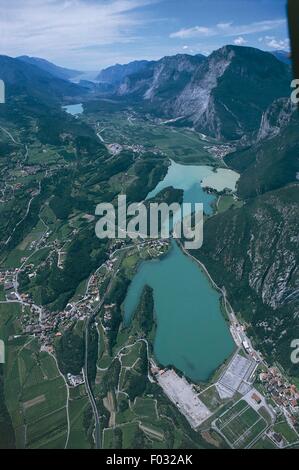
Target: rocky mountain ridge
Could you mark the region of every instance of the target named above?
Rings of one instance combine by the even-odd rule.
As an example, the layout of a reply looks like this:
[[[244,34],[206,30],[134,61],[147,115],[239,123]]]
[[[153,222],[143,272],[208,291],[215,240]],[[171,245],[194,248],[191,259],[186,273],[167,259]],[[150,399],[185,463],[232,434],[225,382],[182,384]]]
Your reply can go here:
[[[289,97],[291,76],[290,67],[277,59],[270,53],[264,52],[254,48],[234,46],[226,46],[214,52],[209,57],[197,56],[179,55],[163,59],[151,65],[141,72],[128,76],[120,85],[117,91],[117,96],[128,97],[152,107],[156,113],[172,118],[181,117],[198,131],[220,140],[233,140],[240,141],[245,136],[249,138],[258,131],[263,115],[276,99]]]

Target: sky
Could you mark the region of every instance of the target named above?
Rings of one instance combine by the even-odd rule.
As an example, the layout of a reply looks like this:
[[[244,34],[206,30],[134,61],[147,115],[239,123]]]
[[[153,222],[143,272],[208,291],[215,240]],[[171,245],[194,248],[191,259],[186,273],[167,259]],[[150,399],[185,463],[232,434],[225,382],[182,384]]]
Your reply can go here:
[[[207,55],[226,44],[257,47],[264,50],[288,50],[289,46],[286,16],[286,0],[24,0],[0,0],[0,54],[12,56],[25,55],[44,58],[60,65],[84,71],[96,71],[111,65],[144,59],[155,60],[167,55],[181,53],[196,54],[201,53]]]

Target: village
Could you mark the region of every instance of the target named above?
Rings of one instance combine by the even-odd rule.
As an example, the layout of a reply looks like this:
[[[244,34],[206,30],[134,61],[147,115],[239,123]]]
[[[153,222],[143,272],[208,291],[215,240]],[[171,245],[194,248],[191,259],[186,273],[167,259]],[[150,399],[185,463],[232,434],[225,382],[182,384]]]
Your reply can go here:
[[[162,240],[151,240],[138,242],[128,246],[125,240],[115,240],[111,245],[109,249],[108,258],[88,280],[85,291],[76,301],[70,301],[62,311],[56,312],[51,311],[45,307],[36,304],[29,293],[19,293],[18,276],[22,273],[27,273],[30,280],[37,276],[37,268],[31,263],[26,264],[27,257],[21,259],[21,268],[9,269],[0,271],[0,287],[2,287],[5,298],[2,302],[19,302],[22,306],[22,310],[21,323],[24,334],[38,337],[42,347],[42,349],[52,354],[54,351],[53,343],[55,338],[60,337],[72,322],[83,321],[91,315],[100,303],[102,286],[106,286],[106,281],[116,274],[115,270],[118,265],[118,258],[117,253],[123,249],[144,250],[150,258],[158,257],[164,254],[165,250],[168,246],[168,241]],[[103,309],[104,313],[103,318],[103,328],[108,331],[112,316],[114,304],[104,304]],[[40,244],[32,242],[30,248],[32,250],[41,248]],[[53,247],[57,249],[61,245],[58,240],[53,243]],[[50,232],[46,232],[45,239],[49,236]],[[63,264],[57,265],[63,270]]]
[[[5,298],[5,302],[19,302],[22,306],[21,324],[24,334],[38,337],[42,350],[52,355],[55,353],[54,346],[55,339],[60,338],[71,323],[85,320],[92,315],[102,299],[107,281],[118,272],[119,266],[118,252],[129,249],[138,253],[145,252],[150,259],[163,255],[168,248],[169,240],[142,240],[127,246],[127,240],[121,239],[111,242],[105,263],[88,279],[85,290],[75,301],[70,301],[62,311],[54,312],[42,306],[36,304],[29,293],[19,293],[18,276],[22,273],[27,273],[29,279],[34,279],[37,273],[37,267],[29,261],[30,256],[21,258],[21,268],[4,270],[0,271],[0,282]],[[260,401],[264,400],[263,394],[275,413],[282,413],[292,427],[298,422],[299,402],[299,393],[295,385],[291,385],[276,367],[264,367],[263,372],[258,373],[258,379],[262,386],[259,392],[254,393],[253,382],[256,378],[254,372],[265,364],[262,354],[255,350],[246,333],[246,328],[237,319],[232,312],[230,330],[236,344],[240,351],[244,351],[245,358],[238,353],[228,365],[222,375],[215,384],[220,396],[233,396],[237,391],[243,395],[252,392],[252,397],[259,397],[258,393],[262,393]],[[197,429],[202,423],[212,415],[210,411],[198,396],[199,390],[195,389],[193,385],[182,379],[173,371],[161,371],[153,362],[152,367],[152,374],[168,396],[186,417],[193,428]],[[111,328],[116,304],[107,302],[103,304],[101,323],[104,331],[108,332]],[[56,240],[50,244],[53,251],[58,253],[58,267],[63,270],[64,254],[62,243]],[[46,245],[51,232],[47,231],[40,240],[31,242],[29,249],[34,252]],[[70,387],[77,387],[83,383],[85,378],[81,375],[75,376],[68,374],[66,379]]]

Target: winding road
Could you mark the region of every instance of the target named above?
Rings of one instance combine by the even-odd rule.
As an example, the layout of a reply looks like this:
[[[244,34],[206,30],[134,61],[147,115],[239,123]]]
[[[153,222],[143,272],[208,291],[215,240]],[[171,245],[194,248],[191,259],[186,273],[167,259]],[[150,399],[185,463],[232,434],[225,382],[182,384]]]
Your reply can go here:
[[[89,329],[99,311],[100,311],[105,302],[107,296],[112,288],[113,282],[117,274],[120,265],[122,261],[122,257],[121,256],[114,268],[114,272],[112,276],[105,292],[99,304],[96,306],[86,322],[85,335],[85,361],[84,366],[82,370],[85,383],[86,390],[91,404],[94,416],[95,422],[95,432],[94,436],[96,449],[101,449],[102,445],[100,419],[94,395],[88,377],[88,357],[89,335]],[[111,255],[112,256],[118,252],[127,250],[132,248],[132,246],[127,246],[114,251]]]

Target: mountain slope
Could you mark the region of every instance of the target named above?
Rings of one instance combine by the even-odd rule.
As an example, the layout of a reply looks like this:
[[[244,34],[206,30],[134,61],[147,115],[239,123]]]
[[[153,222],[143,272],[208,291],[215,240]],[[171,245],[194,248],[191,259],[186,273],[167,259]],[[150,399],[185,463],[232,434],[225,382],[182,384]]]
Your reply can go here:
[[[228,165],[241,173],[241,175],[238,186],[238,192],[241,197],[247,199],[284,186],[289,183],[296,181],[299,173],[299,143],[298,139],[299,131],[299,123],[297,111],[292,114],[286,112],[286,108],[291,109],[287,101],[285,109],[280,101],[280,113],[283,113],[285,118],[290,120],[289,124],[282,125],[277,114],[274,129],[276,133],[278,132],[277,126],[280,122],[281,132],[273,137],[260,142],[248,149],[227,156],[225,160]],[[267,129],[272,127],[267,123]]]
[[[163,59],[142,73],[128,76],[120,87],[118,93],[123,96],[130,96],[141,100],[150,105],[156,112],[169,117],[183,117],[198,130],[218,139],[237,140],[249,138],[258,130],[263,114],[274,101],[279,98],[289,96],[290,92],[290,68],[277,59],[270,53],[264,52],[254,48],[234,46],[226,46],[213,53],[208,57],[180,55]]]
[[[82,74],[82,72],[58,66],[44,59],[34,57],[30,57],[25,55],[17,57],[17,59],[32,65],[39,67],[40,69],[53,75],[54,77],[66,80],[72,79]]]
[[[238,193],[246,202],[242,208],[232,209],[208,219],[204,228],[204,243],[202,249],[195,254],[207,267],[212,276],[220,286],[224,286],[234,309],[248,325],[248,332],[254,340],[256,347],[264,353],[271,364],[278,360],[290,374],[298,376],[298,370],[290,360],[291,351],[290,346],[292,340],[299,337],[299,324],[296,320],[299,310],[299,242],[298,231],[299,209],[299,147],[298,143],[299,127],[298,115],[287,100],[280,100],[273,104],[263,116],[261,130],[265,131],[264,140],[241,152],[237,152],[226,157],[226,162],[241,173],[238,185]]]
[[[151,64],[142,71],[128,76],[119,87],[118,94],[122,96],[130,95],[131,97],[144,100],[148,103],[154,103],[155,107],[158,104],[161,113],[168,106],[169,100],[174,100],[178,94],[182,92],[185,86],[189,83],[198,67],[206,58],[200,55],[192,56],[185,54],[179,54],[174,56],[165,57],[158,61]]]
[[[275,99],[285,96],[289,96],[290,73],[289,68],[267,53],[251,48],[232,46],[226,46],[210,56],[208,66],[208,72],[215,81],[210,87],[209,100],[205,108],[201,109],[201,100],[196,101],[197,109],[193,118],[196,127],[201,127],[207,133],[212,133],[216,138],[239,139],[254,132],[259,125],[262,115]],[[191,85],[191,92],[203,83],[200,76]]]
[[[267,193],[255,199],[241,209],[231,210],[211,218],[206,223],[204,229],[204,245],[195,255],[204,262],[215,281],[221,286],[225,286],[230,301],[235,311],[250,325],[249,332],[255,340],[257,349],[263,351],[271,363],[277,360],[290,372],[298,376],[298,369],[290,361],[290,341],[299,337],[299,323],[295,321],[299,310],[299,283],[298,260],[299,248],[298,229],[299,207],[299,184],[295,183],[275,191]]]
[[[133,74],[138,73],[151,66],[154,62],[143,60],[141,61],[134,61],[130,63],[122,65],[118,64],[114,65],[102,70],[97,77],[98,82],[107,83],[115,85],[120,83],[128,76]]]
[[[11,97],[22,96],[25,98],[36,99],[44,103],[53,103],[61,101],[65,98],[72,98],[79,97],[86,94],[86,90],[76,85],[64,80],[54,77],[49,73],[42,70],[34,65],[29,64],[20,60],[11,58],[6,56],[0,56],[0,75],[2,80],[4,80],[6,87],[7,98]]]
[[[271,53],[279,60],[288,65],[291,65],[290,53],[286,51],[282,50],[278,50]]]

